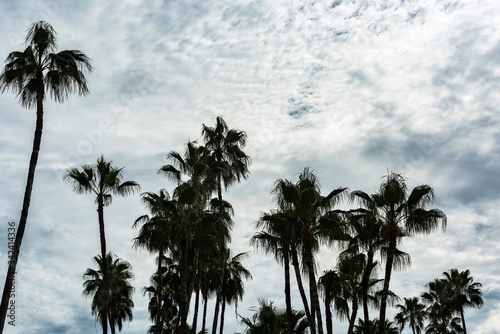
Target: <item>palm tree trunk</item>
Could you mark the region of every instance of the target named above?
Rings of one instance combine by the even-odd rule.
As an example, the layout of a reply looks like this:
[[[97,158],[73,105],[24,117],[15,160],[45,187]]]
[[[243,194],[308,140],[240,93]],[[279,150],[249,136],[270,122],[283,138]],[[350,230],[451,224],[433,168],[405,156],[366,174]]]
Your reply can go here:
[[[373,262],[374,252],[370,249],[367,253],[367,263],[363,274],[362,283],[362,298],[364,318],[364,334],[370,334],[370,322],[369,318],[368,299],[368,284],[371,273],[373,269]]]
[[[163,316],[162,307],[162,301],[163,297],[162,293],[163,289],[162,282],[162,269],[161,271],[162,266],[161,265],[163,257],[164,250],[161,246],[158,257],[157,273],[158,277],[157,292],[157,297],[158,313],[156,319],[156,326],[157,334],[161,334],[163,325],[163,319],[162,314]]]
[[[192,324],[192,334],[196,334],[199,307],[200,285],[201,263],[199,260],[199,252],[197,249],[196,256],[196,269],[194,273],[195,277],[195,288],[194,288],[196,292],[195,299],[195,303],[193,319]]]
[[[226,306],[226,302],[225,298],[222,298],[221,303],[222,305],[220,318],[220,329],[219,334],[223,334],[224,320],[225,310]]]
[[[284,255],[284,264],[285,286],[285,294],[286,304],[287,324],[288,334],[293,334],[292,321],[292,313],[290,283],[290,276],[289,259],[288,250]]]
[[[9,302],[15,277],[17,264],[20,252],[21,245],[25,230],[27,221],[30,203],[34,180],[36,167],[40,150],[43,126],[43,100],[44,94],[43,75],[40,71],[38,75],[36,124],[32,152],[29,165],[27,180],[20,219],[16,234],[12,256],[10,259],[0,306],[0,334],[3,333],[4,326],[9,306]],[[15,305],[13,302],[11,305]]]
[[[328,286],[325,286],[325,315],[326,319],[325,319],[327,331],[327,334],[333,334],[333,319],[331,309],[331,288],[328,284]]]
[[[100,237],[101,251],[102,264],[103,276],[104,298],[104,309],[102,322],[103,330],[103,334],[107,334],[108,330],[108,318],[107,320],[108,313],[109,281],[107,265],[106,254],[106,244],[104,224],[104,217],[103,210],[104,204],[102,194],[98,198],[98,216]]]
[[[352,310],[350,319],[349,323],[348,334],[352,334],[353,332],[354,327],[356,319],[358,308],[358,300],[355,294],[353,297],[352,306]]]
[[[385,332],[385,323],[386,317],[387,299],[389,290],[389,286],[391,277],[393,263],[395,254],[397,239],[397,227],[394,223],[389,226],[389,245],[387,255],[384,283],[381,300],[380,312],[379,321],[379,333],[382,334]]]
[[[305,312],[310,324],[312,324],[313,323],[311,314],[307,299],[307,297],[304,290],[302,282],[301,275],[296,247],[292,245],[291,249],[292,257],[292,266],[293,264],[296,279],[300,295],[303,302]],[[311,330],[311,334],[316,334],[316,330],[315,327],[311,326],[310,329]]]
[[[212,330],[212,334],[217,334],[218,317],[219,311],[219,306],[221,302],[221,298],[223,286],[225,265],[225,252],[226,254],[225,245],[225,239],[222,226],[221,225],[220,238],[220,269],[217,288],[215,305],[214,316]],[[222,182],[220,174],[217,177],[218,188],[217,186],[219,205],[219,213],[222,219],[224,208],[223,210],[222,195]]]
[[[462,322],[462,326],[463,328],[464,334],[467,334],[466,326],[465,321],[463,307],[460,308],[460,313]]]
[[[186,333],[187,311],[187,248],[185,235],[181,237],[181,271],[180,269],[181,275],[180,300],[180,317],[181,323],[179,333],[184,334]]]
[[[310,236],[308,231],[303,231],[304,236],[303,238],[304,242],[305,254],[304,253],[305,260],[305,264],[307,268],[309,278],[309,282],[311,305],[311,318],[313,318],[313,322],[315,315],[317,320],[318,334],[323,334],[322,321],[321,311],[320,309],[318,293],[315,274],[314,269],[314,262],[310,240]],[[315,323],[311,323],[311,327],[313,327]]]
[[[208,297],[207,295],[203,295],[204,303],[203,313],[202,326],[202,333],[205,333],[206,327],[206,321],[207,311]]]
[[[317,287],[316,280],[314,272],[314,266],[312,265],[312,261],[309,260],[308,268],[309,274],[310,297],[311,299],[311,309],[314,310],[314,314],[316,315],[318,331],[318,334],[323,334],[322,319],[320,307]]]

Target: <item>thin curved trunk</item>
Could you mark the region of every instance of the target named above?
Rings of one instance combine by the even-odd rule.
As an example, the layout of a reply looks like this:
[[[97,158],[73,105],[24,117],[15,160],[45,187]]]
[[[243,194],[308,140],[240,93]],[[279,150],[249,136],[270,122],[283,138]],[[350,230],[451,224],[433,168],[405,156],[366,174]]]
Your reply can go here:
[[[307,299],[307,297],[304,290],[300,271],[298,257],[296,248],[292,245],[291,249],[292,257],[292,266],[293,264],[296,279],[300,295],[303,302],[305,312],[310,324],[312,324],[313,323],[311,314]],[[314,326],[310,326],[311,334],[316,334],[316,330]]]
[[[385,326],[386,314],[387,300],[389,289],[389,287],[394,259],[397,241],[397,227],[394,223],[389,226],[389,245],[387,255],[384,283],[381,300],[380,312],[379,321],[379,333],[382,334],[385,332]]]
[[[163,290],[162,281],[161,262],[163,257],[164,251],[163,247],[161,247],[159,252],[157,270],[158,279],[157,290],[157,297],[158,313],[156,319],[156,326],[157,334],[161,334],[161,333],[163,326],[163,321],[162,302],[163,296],[162,294]]]
[[[364,334],[370,334],[370,322],[369,318],[368,299],[368,285],[370,276],[373,269],[373,263],[374,253],[371,248],[367,253],[367,264],[363,274],[362,283],[362,298],[364,318]]]
[[[288,334],[293,334],[292,321],[292,310],[291,301],[290,276],[289,259],[288,250],[284,255],[284,264],[285,286],[285,296],[286,304],[287,324]]]
[[[356,319],[358,308],[358,299],[355,294],[353,297],[352,306],[352,310],[350,319],[349,323],[348,334],[352,334],[353,332],[354,326]]]
[[[104,207],[103,196],[99,194],[98,199],[98,212],[99,228],[101,249],[102,269],[103,273],[104,301],[104,309],[102,322],[103,330],[103,334],[107,334],[107,326],[108,322],[107,315],[108,317],[109,289],[109,281],[107,265],[106,256],[106,244],[104,222],[104,216],[103,209]]]
[[[195,286],[194,288],[196,292],[195,297],[195,302],[193,319],[192,326],[192,334],[196,334],[197,325],[198,317],[199,305],[200,285],[200,281],[201,265],[199,259],[199,252],[197,249],[196,254],[196,260],[195,258],[196,265],[196,269],[194,274],[195,276]]]
[[[460,308],[460,313],[462,322],[462,326],[463,328],[464,334],[467,334],[466,326],[465,321],[463,307]]]
[[[20,220],[17,229],[12,255],[10,259],[0,306],[0,334],[3,333],[6,318],[9,305],[9,300],[12,294],[12,289],[15,278],[17,264],[20,252],[21,245],[26,226],[31,198],[35,174],[41,143],[43,124],[43,98],[44,94],[43,75],[41,72],[37,74],[38,83],[37,92],[37,101],[36,124],[33,143],[32,153],[30,159],[28,174]],[[15,322],[15,317],[11,320]]]

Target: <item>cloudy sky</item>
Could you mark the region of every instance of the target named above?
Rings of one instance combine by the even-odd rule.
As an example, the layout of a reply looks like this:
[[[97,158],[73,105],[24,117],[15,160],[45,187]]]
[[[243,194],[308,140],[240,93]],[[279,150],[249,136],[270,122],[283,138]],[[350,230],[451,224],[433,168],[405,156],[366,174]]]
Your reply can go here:
[[[235,253],[251,251],[244,263],[254,274],[237,312],[248,317],[260,296],[274,301],[276,306],[284,306],[282,270],[269,255],[258,254],[248,245],[257,217],[275,206],[269,193],[274,182],[281,178],[295,181],[304,167],[310,167],[318,175],[325,193],[342,186],[374,193],[387,170],[405,174],[410,188],[425,183],[436,188],[436,204],[449,218],[446,232],[407,239],[401,248],[412,255],[412,268],[392,275],[391,287],[400,297],[418,296],[426,284],[450,268],[468,269],[483,286],[484,309],[465,311],[470,333],[496,333],[500,325],[500,231],[497,224],[500,219],[500,143],[498,107],[500,103],[500,1],[362,0],[248,0],[90,1],[74,2],[66,0],[22,1],[1,0],[0,5],[0,59],[15,50],[22,50],[26,30],[33,21],[48,20],[58,33],[59,49],[80,49],[93,59],[94,72],[88,75],[91,96],[72,96],[63,105],[46,100],[44,131],[27,228],[22,247],[16,282],[16,327],[6,325],[6,333],[92,333],[100,331],[90,313],[90,301],[81,296],[83,271],[92,266],[91,258],[100,252],[96,208],[92,196],[76,195],[61,179],[67,168],[95,162],[100,153],[124,169],[125,179],[140,182],[143,191],[173,190],[174,184],[155,174],[170,150],[182,151],[186,141],[199,139],[202,124],[212,125],[219,114],[232,127],[248,133],[247,152],[252,158],[250,179],[232,187],[225,196],[235,207],[233,240],[231,246]],[[7,267],[7,222],[19,220],[35,123],[35,111],[23,109],[11,92],[0,95],[0,267],[2,287]],[[144,333],[149,324],[146,299],[141,293],[155,267],[153,255],[130,248],[137,231],[131,227],[135,219],[146,212],[138,195],[114,200],[105,210],[108,248],[132,264],[135,277],[134,320],[123,328],[123,333]],[[319,272],[334,267],[336,251],[325,251],[318,256]],[[232,308],[227,309],[226,333],[241,331]],[[296,292],[293,297],[295,308],[303,308]],[[334,322],[339,333],[345,332],[346,324]]]

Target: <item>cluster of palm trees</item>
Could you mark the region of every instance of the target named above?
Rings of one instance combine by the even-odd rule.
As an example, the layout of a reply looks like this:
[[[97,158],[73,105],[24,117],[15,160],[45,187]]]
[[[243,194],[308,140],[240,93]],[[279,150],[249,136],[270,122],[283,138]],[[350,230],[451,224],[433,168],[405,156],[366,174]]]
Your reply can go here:
[[[272,189],[277,209],[262,215],[255,225],[258,231],[249,242],[256,247],[274,255],[275,259],[284,266],[286,311],[288,316],[288,333],[293,334],[290,288],[290,263],[294,271],[297,285],[312,334],[324,334],[323,320],[328,334],[334,333],[331,309],[333,305],[337,315],[349,321],[348,333],[353,333],[360,304],[363,311],[363,334],[373,332],[370,328],[369,307],[379,308],[378,333],[385,333],[387,324],[386,314],[387,306],[394,303],[396,296],[389,288],[393,268],[401,268],[410,265],[410,255],[398,249],[403,238],[420,233],[430,233],[440,225],[446,229],[446,216],[441,210],[425,208],[434,201],[434,189],[427,185],[421,185],[408,192],[405,176],[392,172],[385,176],[377,192],[371,195],[359,190],[348,193],[347,188],[338,188],[323,196],[317,176],[306,167],[295,183],[288,180],[277,180]],[[322,245],[331,246],[336,245],[341,248],[337,266],[317,279],[315,255],[320,251]],[[381,279],[376,278],[374,269],[380,264],[374,259],[378,252],[385,261],[385,276]],[[348,210],[335,209],[336,205],[343,199],[358,203],[360,208]],[[326,320],[322,317],[318,290],[323,293]],[[309,297],[304,291],[303,274],[309,286]]]
[[[425,329],[425,333],[431,334],[435,333],[452,334],[467,333],[464,311],[466,307],[477,308],[481,308],[484,303],[482,298],[481,283],[475,282],[469,270],[461,271],[457,269],[451,269],[443,273],[443,278],[437,278],[426,285],[427,290],[422,293],[420,297],[404,298],[404,303],[396,305],[399,311],[395,317],[395,321],[399,326],[401,330],[407,325],[411,329],[413,333],[420,333]],[[424,320],[428,320],[428,324],[424,327]]]
[[[306,167],[296,183],[285,179],[278,179],[272,188],[276,208],[261,215],[256,224],[257,231],[249,243],[271,255],[284,267],[286,308],[283,312],[263,300],[253,319],[241,318],[249,333],[303,333],[308,328],[312,334],[324,334],[324,324],[328,334],[333,333],[332,308],[336,315],[349,321],[348,333],[391,333],[398,328],[386,319],[387,305],[393,305],[398,298],[390,289],[392,270],[410,265],[410,255],[399,249],[403,239],[422,233],[431,233],[439,227],[446,228],[446,216],[440,209],[426,209],[434,201],[434,189],[427,185],[417,186],[409,193],[404,176],[392,172],[385,176],[375,194],[338,188],[323,196],[316,175]],[[233,208],[222,196],[224,190],[248,177],[250,160],[243,150],[247,139],[245,132],[229,128],[221,117],[217,117],[215,126],[202,126],[202,144],[192,141],[187,143],[184,153],[170,152],[167,156],[168,163],[157,172],[177,184],[171,193],[165,190],[143,193],[141,198],[148,212],[137,218],[132,226],[140,229],[133,245],[157,256],[157,267],[144,291],[149,296],[150,333],[197,333],[198,311],[203,301],[202,332],[206,332],[207,300],[215,296],[215,307],[211,334],[223,333],[226,304],[237,304],[244,294],[243,279],[251,279],[251,274],[241,263],[247,253],[233,255],[230,250]],[[27,108],[36,108],[37,119],[24,199],[13,251],[7,274],[0,307],[0,334],[3,330],[15,271],[27,222],[36,166],[39,154],[43,127],[43,102],[48,92],[57,102],[63,102],[73,91],[83,96],[89,92],[83,71],[92,71],[90,59],[79,50],[67,50],[56,53],[56,33],[50,24],[41,20],[30,27],[25,40],[26,50],[9,53],[0,78],[0,92],[11,90],[18,95],[20,104]],[[110,204],[113,196],[123,196],[139,192],[140,185],[133,181],[123,181],[122,168],[117,168],[102,156],[93,164],[69,169],[63,179],[78,193],[92,193],[97,205],[101,251],[94,259],[98,268],[86,270],[83,295],[92,297],[91,310],[103,327],[103,332],[121,330],[124,321],[132,320],[132,276],[131,265],[107,251],[104,220],[104,207]],[[427,285],[428,291],[397,306],[400,310],[395,319],[401,330],[408,323],[415,334],[423,330],[423,319],[429,320],[425,333],[466,333],[464,307],[482,307],[480,283],[474,283],[469,271],[460,272],[453,269]],[[316,256],[322,247],[335,245],[341,249],[336,266],[317,277]],[[297,284],[304,311],[293,311],[290,291],[292,270]],[[343,199],[358,204],[358,208],[347,210],[335,208]],[[194,294],[194,309],[191,327],[186,320]],[[378,319],[370,319],[370,307],[380,310]],[[385,264],[383,278],[376,277],[376,267]],[[321,313],[320,296],[324,301],[325,317]],[[355,323],[362,310],[362,319]]]
[[[143,289],[150,299],[149,308],[151,322],[150,333],[195,333],[201,294],[204,304],[202,332],[205,331],[207,303],[208,297],[213,293],[216,297],[216,307],[220,306],[220,333],[223,333],[226,304],[235,304],[242,299],[244,291],[243,279],[252,279],[251,273],[240,263],[247,253],[232,255],[228,247],[232,225],[233,206],[222,198],[222,190],[248,175],[249,158],[243,151],[247,135],[240,130],[229,129],[222,117],[217,117],[215,127],[203,125],[202,134],[205,145],[199,145],[195,142],[188,142],[183,155],[173,151],[167,155],[168,164],[161,167],[158,173],[177,183],[171,195],[163,188],[158,193],[150,192],[143,193],[141,198],[148,212],[135,220],[133,227],[139,228],[139,234],[133,241],[133,246],[157,255],[157,269],[151,277],[151,285]],[[103,333],[107,333],[108,323],[113,334],[116,326],[120,330],[123,321],[132,320],[133,302],[131,298],[130,280],[132,276],[129,264],[119,259],[113,260],[111,252],[107,254],[103,211],[105,206],[111,203],[112,195],[126,195],[139,191],[140,187],[135,181],[122,181],[122,168],[116,168],[101,156],[94,165],[83,165],[81,170],[74,168],[69,169],[63,178],[78,193],[93,193],[96,197],[101,246],[101,255],[94,258],[99,270],[87,269],[85,274],[84,295],[92,297],[92,312],[103,327]],[[193,294],[195,294],[194,318],[190,329],[187,320]],[[212,331],[216,333],[219,315],[216,311]],[[123,271],[116,268],[121,264]]]
[[[166,156],[170,163],[161,167],[158,173],[178,183],[171,195],[163,189],[156,193],[143,193],[142,199],[149,212],[135,220],[134,227],[140,227],[139,235],[134,240],[134,247],[145,249],[157,255],[157,269],[151,279],[152,285],[144,290],[150,297],[150,317],[154,324],[150,329],[150,333],[159,333],[172,332],[185,333],[189,330],[187,318],[191,303],[191,295],[195,295],[193,318],[191,332],[196,334],[200,295],[204,303],[202,331],[206,330],[206,319],[207,301],[211,293],[215,295],[215,309],[212,330],[213,334],[218,330],[223,333],[226,304],[236,303],[243,298],[244,288],[243,279],[252,279],[251,273],[240,263],[247,253],[232,255],[228,247],[231,234],[233,210],[231,204],[223,199],[222,194],[224,189],[248,176],[248,166],[251,160],[243,151],[246,141],[246,134],[240,130],[229,129],[222,117],[217,117],[215,126],[202,126],[203,146],[191,141],[187,143],[183,154],[173,151]]]

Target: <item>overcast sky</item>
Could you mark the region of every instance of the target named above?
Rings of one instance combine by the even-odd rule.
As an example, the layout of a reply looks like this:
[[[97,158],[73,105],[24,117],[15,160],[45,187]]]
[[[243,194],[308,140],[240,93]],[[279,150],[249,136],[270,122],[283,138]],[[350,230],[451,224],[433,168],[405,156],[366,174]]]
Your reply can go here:
[[[0,6],[0,60],[4,60],[10,51],[22,50],[26,30],[33,21],[47,20],[58,33],[58,49],[81,49],[93,60],[94,72],[87,75],[91,96],[72,96],[62,105],[46,99],[44,131],[27,226],[17,271],[16,328],[6,325],[6,333],[88,333],[101,332],[90,312],[90,301],[81,296],[83,273],[100,251],[96,207],[92,196],[74,194],[61,178],[67,168],[94,162],[101,153],[124,171],[125,179],[140,182],[143,191],[173,190],[174,184],[156,174],[171,150],[182,152],[187,141],[199,139],[202,124],[213,125],[218,114],[232,127],[248,133],[247,153],[252,157],[251,176],[224,195],[235,207],[232,252],[251,251],[244,263],[255,279],[245,284],[246,294],[237,311],[248,318],[259,297],[267,298],[284,307],[283,272],[271,257],[256,253],[248,244],[259,214],[275,208],[269,190],[278,178],[294,181],[305,166],[313,169],[320,179],[324,194],[340,186],[373,193],[388,170],[405,174],[410,188],[426,183],[436,188],[436,206],[448,214],[448,230],[405,240],[401,248],[412,255],[412,268],[394,274],[390,286],[400,297],[418,296],[426,284],[450,268],[468,269],[483,286],[485,305],[481,310],[466,310],[467,327],[471,333],[497,333],[500,326],[500,229],[500,143],[498,107],[500,103],[500,2],[494,0],[472,1],[390,0],[333,0],[323,1],[275,0],[67,1],[0,1]],[[34,130],[35,111],[23,109],[11,92],[0,95],[0,278],[3,286],[7,265],[7,222],[19,220]],[[141,294],[155,268],[153,256],[130,247],[138,231],[131,228],[135,219],[146,212],[137,195],[118,199],[104,209],[108,249],[131,263],[135,275],[134,320],[124,326],[122,333],[144,333],[148,327],[147,298]],[[334,267],[337,251],[325,251],[318,255],[319,273]],[[231,306],[226,313],[226,333],[241,331]],[[346,332],[347,324],[335,321],[336,333]],[[297,293],[293,294],[294,308],[303,308]]]

